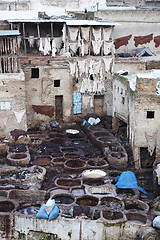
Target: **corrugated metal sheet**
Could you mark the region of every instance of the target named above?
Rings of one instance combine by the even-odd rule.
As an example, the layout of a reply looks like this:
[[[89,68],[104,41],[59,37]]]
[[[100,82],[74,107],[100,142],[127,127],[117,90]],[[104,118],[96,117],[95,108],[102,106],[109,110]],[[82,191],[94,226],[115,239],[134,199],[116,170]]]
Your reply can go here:
[[[35,23],[55,23],[53,22],[65,23],[70,26],[111,26],[120,25],[119,23],[113,22],[102,21],[88,20],[83,20],[67,19],[57,18],[55,19],[7,19],[8,22],[13,23],[19,23],[17,22],[28,23],[32,22]]]
[[[15,36],[20,35],[20,32],[17,30],[0,30],[0,36]]]
[[[90,26],[111,26],[120,25],[119,23],[113,22],[102,21],[88,20],[76,20],[70,19],[72,20],[67,20],[66,23],[67,25],[74,26],[79,26],[83,25]]]
[[[6,19],[7,22],[12,23],[52,23],[56,22],[61,23],[61,22],[63,23],[67,21],[64,19],[59,18],[53,19],[20,19],[16,18],[18,19]]]

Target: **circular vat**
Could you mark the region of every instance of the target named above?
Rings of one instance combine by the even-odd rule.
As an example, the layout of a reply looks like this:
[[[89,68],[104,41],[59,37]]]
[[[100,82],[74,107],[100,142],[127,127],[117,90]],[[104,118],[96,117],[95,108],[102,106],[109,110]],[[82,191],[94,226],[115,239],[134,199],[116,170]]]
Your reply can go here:
[[[64,164],[64,168],[70,170],[78,170],[76,171],[80,170],[83,170],[86,166],[86,162],[82,160],[78,159],[69,159],[71,160],[66,160]]]
[[[139,210],[148,212],[149,210],[149,208],[148,204],[140,200],[134,201],[136,200],[132,200],[126,199],[124,201],[126,211],[127,210]]]
[[[95,131],[94,136],[99,138],[100,137],[106,137],[107,139],[107,137],[112,139],[112,137],[110,133],[106,132],[96,132]]]
[[[78,149],[76,148],[64,147],[66,148],[61,148],[61,151],[64,153],[73,153],[78,152]]]
[[[140,195],[138,190],[136,189],[121,189],[117,188],[116,191],[117,195],[121,198],[126,199],[132,199],[132,198],[137,196],[137,198],[139,198],[139,194]]]
[[[86,144],[88,144],[88,141],[83,138],[79,138],[71,140],[71,143],[75,144],[73,145],[78,145],[83,144],[81,145]]]
[[[93,216],[92,220],[93,219],[94,220],[98,220],[101,216],[100,211],[99,210],[95,210]]]
[[[93,131],[105,131],[106,133],[106,129],[102,127],[104,126],[101,125],[92,125],[94,126],[89,126],[89,129]]]
[[[101,205],[105,206],[106,207],[111,208],[113,210],[117,210],[123,207],[124,205],[123,201],[117,198],[113,197],[104,197],[102,198],[101,199]]]
[[[85,178],[87,178],[91,179],[92,178],[93,179],[102,178],[106,176],[106,173],[104,171],[97,169],[93,169],[95,170],[86,170],[82,172],[82,176]]]
[[[66,159],[70,159],[79,158],[79,157],[80,156],[75,153],[65,153],[64,156]]]
[[[86,196],[79,197],[76,202],[78,205],[83,206],[97,206],[99,201],[99,199],[98,198],[86,195]]]
[[[68,188],[75,186],[79,186],[80,188],[81,184],[81,180],[79,179],[62,178],[57,178],[55,181],[55,185],[61,188],[66,189],[70,189]]]
[[[7,153],[6,144],[4,143],[0,143],[0,158],[6,157]]]
[[[71,194],[72,194],[76,196],[80,196],[85,194],[85,188],[84,187],[78,188],[74,187],[70,190]]]
[[[102,178],[88,179],[90,178],[84,178],[83,181],[84,184],[91,186],[100,186],[105,184],[104,179]]]
[[[31,139],[32,144],[34,145],[38,145],[42,144],[42,140],[40,139]]]
[[[103,195],[114,194],[115,190],[115,186],[111,184],[107,184],[103,186],[91,187],[89,187],[88,191],[92,194]]]
[[[112,142],[116,141],[111,137],[110,136],[108,137],[99,137],[98,140],[105,143],[112,144],[114,143]],[[118,146],[118,145],[117,144],[117,146]]]
[[[121,152],[121,153],[116,152],[112,152],[111,155],[112,157],[117,158],[121,158],[125,157],[125,154]]]
[[[49,163],[50,165],[50,163],[52,159],[51,157],[47,156],[37,156],[39,157],[35,157],[35,159],[33,163],[35,165],[43,166],[47,166]]]
[[[8,192],[4,190],[0,190],[0,201],[1,201],[7,198],[8,194]]]
[[[64,138],[64,136],[60,134],[55,135],[53,138],[50,139],[50,143],[55,144],[60,144],[61,145],[65,143]]]
[[[67,129],[66,132],[68,134],[75,135],[79,133],[79,130],[73,129]]]
[[[55,201],[56,204],[72,204],[74,201],[74,197],[66,194],[60,194],[52,197]]]
[[[66,160],[64,157],[55,157],[54,159],[53,157],[52,163],[55,165],[63,165]]]
[[[134,213],[130,212],[126,214],[127,220],[130,221],[131,221],[138,224],[146,224],[147,220],[147,216],[143,214],[139,213],[135,213],[134,211]]]
[[[9,200],[5,201],[7,200],[3,201],[0,201],[0,212],[12,212],[15,208],[15,204],[11,201]]]
[[[76,139],[79,138],[77,139],[84,137],[83,132],[82,134],[79,130],[73,129],[67,129],[66,132],[67,136],[71,139]]]
[[[23,166],[29,164],[30,160],[30,155],[27,151],[26,153],[9,153],[7,156],[7,162],[11,165],[16,165]]]
[[[96,167],[100,168],[104,168],[108,166],[109,166],[109,165],[106,160],[105,160],[102,158],[97,158],[93,159],[88,160],[88,162],[87,162],[90,168],[98,168]]]
[[[18,209],[18,211],[19,213],[27,215],[33,215],[37,214],[38,210],[39,210],[40,206],[25,206]]]
[[[102,213],[104,219],[109,220],[118,220],[123,218],[124,217],[122,213],[123,212],[117,211],[107,210],[103,210]]]

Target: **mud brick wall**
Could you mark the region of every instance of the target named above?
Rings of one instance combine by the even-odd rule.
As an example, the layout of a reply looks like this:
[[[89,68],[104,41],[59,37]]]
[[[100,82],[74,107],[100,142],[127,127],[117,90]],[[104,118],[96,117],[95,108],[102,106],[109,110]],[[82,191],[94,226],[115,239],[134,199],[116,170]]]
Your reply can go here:
[[[144,92],[149,93],[155,93],[156,91],[156,89],[157,79],[151,78],[153,79],[149,78],[145,78],[141,77],[143,78],[137,78],[136,85],[136,89],[139,91],[137,92],[146,93]]]
[[[42,122],[47,122],[52,120],[55,121],[57,117],[56,108],[56,97],[59,96],[62,100],[62,104],[59,108],[62,117],[58,120],[70,121],[72,117],[72,86],[73,88],[72,80],[69,69],[69,65],[66,59],[54,59],[49,56],[32,56],[28,57],[21,57],[21,65],[25,75],[26,87],[26,95],[27,121],[28,127],[38,124]],[[58,87],[55,83],[57,79],[59,83]],[[49,111],[44,111],[44,108],[49,109]],[[38,111],[34,109],[40,109]]]
[[[6,74],[1,73],[0,76],[0,117],[1,121],[0,122],[0,136],[5,136],[11,131],[15,129],[21,129],[25,130],[27,129],[26,118],[26,102],[25,85],[24,74],[22,71],[19,73],[4,73]]]

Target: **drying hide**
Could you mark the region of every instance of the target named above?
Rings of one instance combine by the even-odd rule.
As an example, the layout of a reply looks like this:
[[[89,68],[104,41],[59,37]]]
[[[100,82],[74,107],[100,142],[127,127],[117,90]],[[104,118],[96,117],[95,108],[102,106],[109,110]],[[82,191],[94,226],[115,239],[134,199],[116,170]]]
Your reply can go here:
[[[26,111],[25,109],[20,111],[16,112],[18,111],[13,111],[17,120],[18,123],[20,123],[22,119],[22,118],[24,115]]]
[[[75,76],[76,70],[76,62],[72,62],[68,63],[70,64],[70,72],[73,78]]]
[[[34,47],[34,41],[35,43],[34,36],[29,36],[28,43],[29,41],[29,46],[32,47]]]
[[[103,58],[103,61],[105,66],[105,70],[107,73],[111,70],[110,69],[112,62],[112,57],[110,58]]]
[[[40,38],[39,45],[39,51],[42,52],[43,52],[44,48],[43,47],[43,38]]]
[[[150,154],[150,156],[152,156],[155,148],[156,146],[156,134],[150,135],[148,135],[145,131],[145,136],[147,141],[148,147],[148,151]]]
[[[48,55],[51,51],[50,38],[48,37],[46,38],[45,39],[44,51],[44,55]]]
[[[97,87],[98,89],[97,84],[97,78],[95,78],[93,83],[93,87],[92,92],[95,93],[97,92]]]
[[[105,28],[104,26],[103,31],[103,40],[105,41],[109,41],[111,36],[112,29],[110,28],[105,27],[107,28]]]
[[[86,70],[85,68],[85,73],[86,77],[88,77],[89,71],[89,61],[86,60],[86,65],[85,66]]]
[[[70,41],[69,46],[70,51],[69,51],[71,55],[71,56],[75,56],[77,51],[78,46],[77,42],[73,42],[71,43]]]
[[[17,40],[18,48],[20,48],[21,42],[21,37],[19,36],[18,35]]]
[[[81,55],[83,58],[84,54],[84,41],[82,39],[81,51]]]
[[[104,55],[108,55],[108,54],[112,53],[113,43],[114,42],[108,42],[104,41]]]
[[[91,58],[89,65],[89,73],[90,75],[94,75],[94,62]]]
[[[84,42],[84,47],[83,45],[84,51],[84,55],[88,55],[89,49],[89,44],[86,42]]]
[[[86,41],[87,43],[89,40],[90,28],[88,27],[81,27],[82,39]]]
[[[55,57],[56,55],[56,50],[57,52],[56,47],[55,40],[53,38],[52,43],[52,57]]]
[[[95,27],[97,28],[92,28],[92,31],[94,38],[95,41],[100,41],[101,39],[101,27]]]
[[[87,78],[83,78],[80,90],[80,93],[85,93],[86,92]]]
[[[58,51],[59,51],[62,45],[62,37],[55,37],[54,40],[57,52]]]
[[[95,55],[99,55],[100,54],[100,50],[102,45],[102,41],[101,40],[97,41],[93,41],[92,39],[92,43],[93,51]]]
[[[94,72],[95,74],[99,74],[102,62],[101,59],[97,61],[94,61]]]
[[[69,36],[69,40],[74,42],[75,41],[77,40],[78,32],[78,27],[68,27]]]
[[[79,74],[80,76],[81,77],[84,72],[85,74],[85,60],[81,60],[83,61],[78,61]]]

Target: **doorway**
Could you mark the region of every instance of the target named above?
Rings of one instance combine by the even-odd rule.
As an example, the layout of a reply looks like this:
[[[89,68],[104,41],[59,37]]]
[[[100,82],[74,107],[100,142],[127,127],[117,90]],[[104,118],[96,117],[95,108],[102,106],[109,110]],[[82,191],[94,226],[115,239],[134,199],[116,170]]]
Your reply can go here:
[[[58,121],[62,121],[63,119],[63,96],[62,95],[59,95],[55,96],[55,119]]]
[[[103,113],[104,98],[104,96],[102,95],[95,95],[94,98],[94,113],[100,115],[104,114]]]

